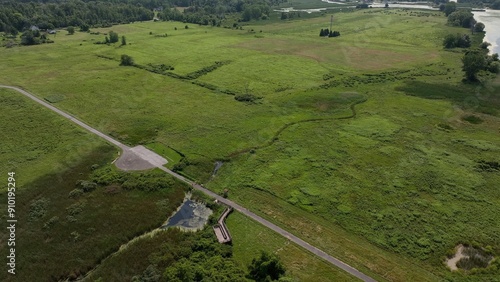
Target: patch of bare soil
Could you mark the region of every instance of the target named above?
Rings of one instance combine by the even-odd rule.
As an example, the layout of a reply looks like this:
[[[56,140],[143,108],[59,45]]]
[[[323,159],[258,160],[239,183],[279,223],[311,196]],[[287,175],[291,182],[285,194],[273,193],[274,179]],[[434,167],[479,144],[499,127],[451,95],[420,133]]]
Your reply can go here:
[[[447,266],[453,271],[454,271],[458,270],[457,263],[460,259],[464,258],[466,256],[463,254],[463,250],[464,246],[461,244],[456,247],[456,252],[454,256],[446,261]]]

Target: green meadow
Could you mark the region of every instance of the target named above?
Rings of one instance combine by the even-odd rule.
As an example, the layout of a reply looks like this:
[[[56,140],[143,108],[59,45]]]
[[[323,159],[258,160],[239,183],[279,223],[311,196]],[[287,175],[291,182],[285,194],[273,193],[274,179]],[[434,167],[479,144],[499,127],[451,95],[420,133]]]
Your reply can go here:
[[[68,36],[64,30],[52,38],[56,43],[0,50],[0,84],[16,85],[50,101],[57,107],[129,145],[143,144],[170,160],[169,167],[182,163],[182,173],[218,192],[229,189],[229,198],[381,281],[493,281],[499,276],[498,260],[488,270],[450,272],[443,262],[459,242],[488,248],[497,257],[500,255],[499,226],[496,219],[500,216],[499,172],[494,166],[500,161],[499,125],[500,81],[497,79],[482,85],[462,83],[461,50],[443,51],[442,40],[447,33],[467,33],[468,30],[446,26],[446,18],[436,11],[366,9],[364,11],[334,13],[334,30],[340,31],[340,38],[319,38],[320,29],[329,28],[330,14],[279,21],[277,12],[269,22],[261,21],[243,26],[243,29],[215,28],[177,22],[144,22],[91,30],[100,35],[78,32]],[[14,135],[4,149],[6,160],[19,162],[19,171],[31,174],[22,180],[28,183],[35,177],[59,171],[62,168],[60,160],[72,156],[72,162],[84,157],[103,144],[77,129],[62,125],[57,135],[37,131],[42,127],[2,122],[3,134],[13,131],[24,137],[22,142],[33,143],[33,150],[13,149],[16,144],[25,148],[31,144],[16,143]],[[292,275],[301,281],[344,281],[351,278],[238,214],[230,215],[227,225],[236,238],[233,246],[234,259],[244,266],[259,248],[283,254],[282,259]],[[127,37],[128,46],[94,44],[112,30]],[[2,107],[18,109],[22,98],[1,89]],[[139,67],[119,66],[122,53],[131,56]],[[157,74],[145,67],[164,65],[174,68]],[[35,105],[20,110],[34,115],[46,111]],[[236,101],[239,94],[259,97],[253,102]],[[215,161],[224,161],[216,177],[210,177]],[[108,147],[106,157],[112,160],[116,152]],[[44,119],[26,114],[21,116],[35,121]],[[482,33],[472,37],[476,44],[482,40]],[[51,130],[53,121],[40,123]],[[30,156],[41,149],[43,158]],[[43,165],[44,161],[55,164],[52,169]],[[39,148],[52,142],[51,148]]]

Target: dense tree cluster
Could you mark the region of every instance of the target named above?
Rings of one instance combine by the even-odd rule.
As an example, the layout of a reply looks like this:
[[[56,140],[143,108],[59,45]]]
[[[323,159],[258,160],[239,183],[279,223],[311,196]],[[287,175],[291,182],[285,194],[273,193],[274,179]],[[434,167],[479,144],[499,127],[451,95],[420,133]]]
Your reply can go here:
[[[271,11],[271,7],[287,1],[285,0],[207,0],[199,0],[185,1],[186,3],[182,1],[175,1],[173,6],[190,7],[181,12],[176,9],[165,9],[158,15],[160,19],[167,20],[172,20],[213,26],[220,25],[221,21],[225,18],[227,14],[232,14],[237,13],[241,14],[241,21],[246,21],[263,19],[267,19]]]
[[[21,45],[35,45],[45,43],[52,43],[55,41],[50,40],[46,32],[40,32],[40,30],[36,29],[27,29],[21,36]]]
[[[336,37],[340,36],[340,32],[336,31],[330,30],[327,28],[325,29],[321,29],[320,32],[319,36],[322,37],[327,37],[325,36],[332,37]]]
[[[49,0],[34,2],[11,0],[2,0],[0,12],[0,31],[15,34],[27,29],[32,26],[36,26],[43,30],[61,27],[74,26],[86,27],[99,25],[106,26],[117,23],[128,23],[128,22],[149,20],[153,18],[153,11],[140,5],[133,4],[133,1],[91,1],[73,0],[65,1]]]
[[[469,28],[475,24],[475,21],[472,13],[468,10],[462,9],[460,9],[455,11],[448,15],[448,24],[452,25],[453,26],[459,26],[467,28]]]
[[[466,79],[470,81],[474,81],[478,80],[478,73],[482,71],[487,71],[498,74],[500,71],[500,63],[498,54],[488,55],[487,53],[487,49],[473,49],[475,50],[470,50],[464,54],[464,56],[462,59],[463,66],[463,70],[465,73]]]
[[[444,12],[447,17],[452,13],[456,11],[457,7],[455,2],[448,2],[448,3],[440,5],[440,10]]]
[[[276,255],[261,251],[260,257],[254,258],[249,266],[249,272],[248,277],[253,280],[258,281],[256,282],[276,281],[285,274],[285,269]]]
[[[134,65],[134,61],[132,57],[128,55],[124,54],[122,55],[121,56],[120,65],[123,66],[132,66]]]
[[[172,20],[207,25],[219,26],[227,14],[239,14],[241,21],[259,20],[268,18],[272,6],[276,6],[288,0],[69,0],[65,1],[57,0],[41,0],[37,1],[25,0],[2,0],[2,7],[0,11],[0,31],[16,34],[34,25],[43,30],[71,26],[80,27],[80,31],[88,31],[91,26],[109,26],[116,24],[150,20],[155,16],[153,10],[158,11],[157,18],[165,20]],[[182,12],[174,7],[187,7]]]
[[[369,8],[369,5],[365,3],[360,4],[356,5],[356,8],[359,9],[364,9]]]
[[[170,231],[171,237],[162,247],[160,250],[155,252],[150,255],[151,260],[154,264],[149,265],[143,272],[133,277],[132,281],[190,281],[279,281],[287,281],[284,276],[285,270],[279,258],[275,255],[264,252],[257,258],[253,260],[248,272],[232,258],[233,254],[232,246],[218,243],[211,228],[206,228],[198,232],[191,234],[173,231]]]
[[[295,18],[296,17],[300,18],[301,16],[301,12],[297,12],[293,11],[295,12],[282,12],[281,15],[280,19],[282,20],[291,19]]]
[[[468,34],[448,34],[445,38],[443,42],[443,44],[444,48],[448,49],[455,48],[467,48],[471,46],[471,40]]]
[[[482,7],[487,6],[491,8],[492,9],[500,9],[500,0],[458,0],[458,3],[464,3],[471,4],[475,6]]]

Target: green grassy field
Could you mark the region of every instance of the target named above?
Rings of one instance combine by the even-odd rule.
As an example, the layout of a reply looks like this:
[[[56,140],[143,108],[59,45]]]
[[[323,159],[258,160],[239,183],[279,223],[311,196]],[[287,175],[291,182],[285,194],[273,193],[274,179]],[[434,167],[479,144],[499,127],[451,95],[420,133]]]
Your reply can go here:
[[[86,133],[76,125],[71,124],[65,119],[54,113],[49,112],[41,106],[32,102],[17,92],[1,88],[0,93],[0,118],[2,125],[0,149],[2,151],[0,165],[2,172],[13,171],[18,175],[17,184],[22,190],[25,185],[46,174],[54,173],[62,171],[68,166],[78,163],[80,158],[88,154],[100,146],[105,145],[98,138]],[[0,191],[5,192],[7,188],[2,188]]]
[[[111,30],[127,37],[128,46],[92,44],[105,36],[80,33],[70,36],[58,33],[53,44],[0,50],[0,83],[21,86],[39,96],[54,101],[54,105],[130,145],[145,144],[174,163],[180,161],[180,151],[190,162],[183,173],[203,182],[207,181],[217,159],[225,161],[217,176],[206,185],[217,193],[228,188],[230,197],[329,253],[378,278],[391,281],[492,280],[499,270],[484,274],[451,273],[443,263],[445,255],[459,242],[474,242],[484,247],[490,246],[496,255],[500,255],[499,228],[494,221],[500,214],[500,198],[495,185],[500,181],[498,172],[481,169],[481,162],[498,162],[500,158],[498,130],[499,83],[495,82],[482,86],[462,83],[461,53],[442,50],[442,38],[448,33],[467,33],[465,29],[448,27],[444,16],[436,12],[373,9],[334,14],[334,28],[342,33],[338,38],[319,38],[320,28],[329,28],[330,15],[293,20],[250,23],[241,30],[205,27],[173,22],[145,22],[92,30],[105,33]],[[143,69],[118,66],[121,53],[132,56],[138,65],[163,64],[173,66],[170,76],[153,73]],[[234,246],[236,259],[245,262],[244,252],[254,244],[237,221],[228,222],[243,239]],[[194,79],[178,79],[173,76],[185,76],[213,65],[218,61],[230,62]],[[253,94],[262,98],[253,103],[237,102],[228,92]],[[305,253],[303,259],[323,273],[332,271]],[[310,274],[300,274],[300,267],[290,258],[287,262],[292,272],[306,281]],[[276,251],[283,242],[275,238],[266,248]],[[349,279],[334,270],[326,275],[338,280]],[[200,84],[216,85],[215,92]],[[480,42],[482,34],[477,34],[473,39]]]
[[[296,281],[357,281],[350,275],[338,269],[334,268],[327,263],[302,249],[284,238],[246,217],[238,213],[234,212],[227,219],[227,226],[230,231],[233,238],[233,256],[236,261],[245,266],[250,264],[252,259],[259,255],[260,249],[277,254],[281,259],[287,268],[287,274],[292,277]]]

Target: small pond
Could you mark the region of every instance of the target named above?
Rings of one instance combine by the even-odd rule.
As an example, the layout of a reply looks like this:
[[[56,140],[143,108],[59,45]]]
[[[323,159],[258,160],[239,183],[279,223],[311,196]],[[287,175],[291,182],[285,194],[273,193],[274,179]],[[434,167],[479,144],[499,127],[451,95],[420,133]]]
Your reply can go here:
[[[182,230],[187,231],[196,231],[202,229],[207,222],[209,218],[213,211],[201,203],[193,201],[188,197],[187,197],[176,213],[167,220],[161,228],[178,227]]]

